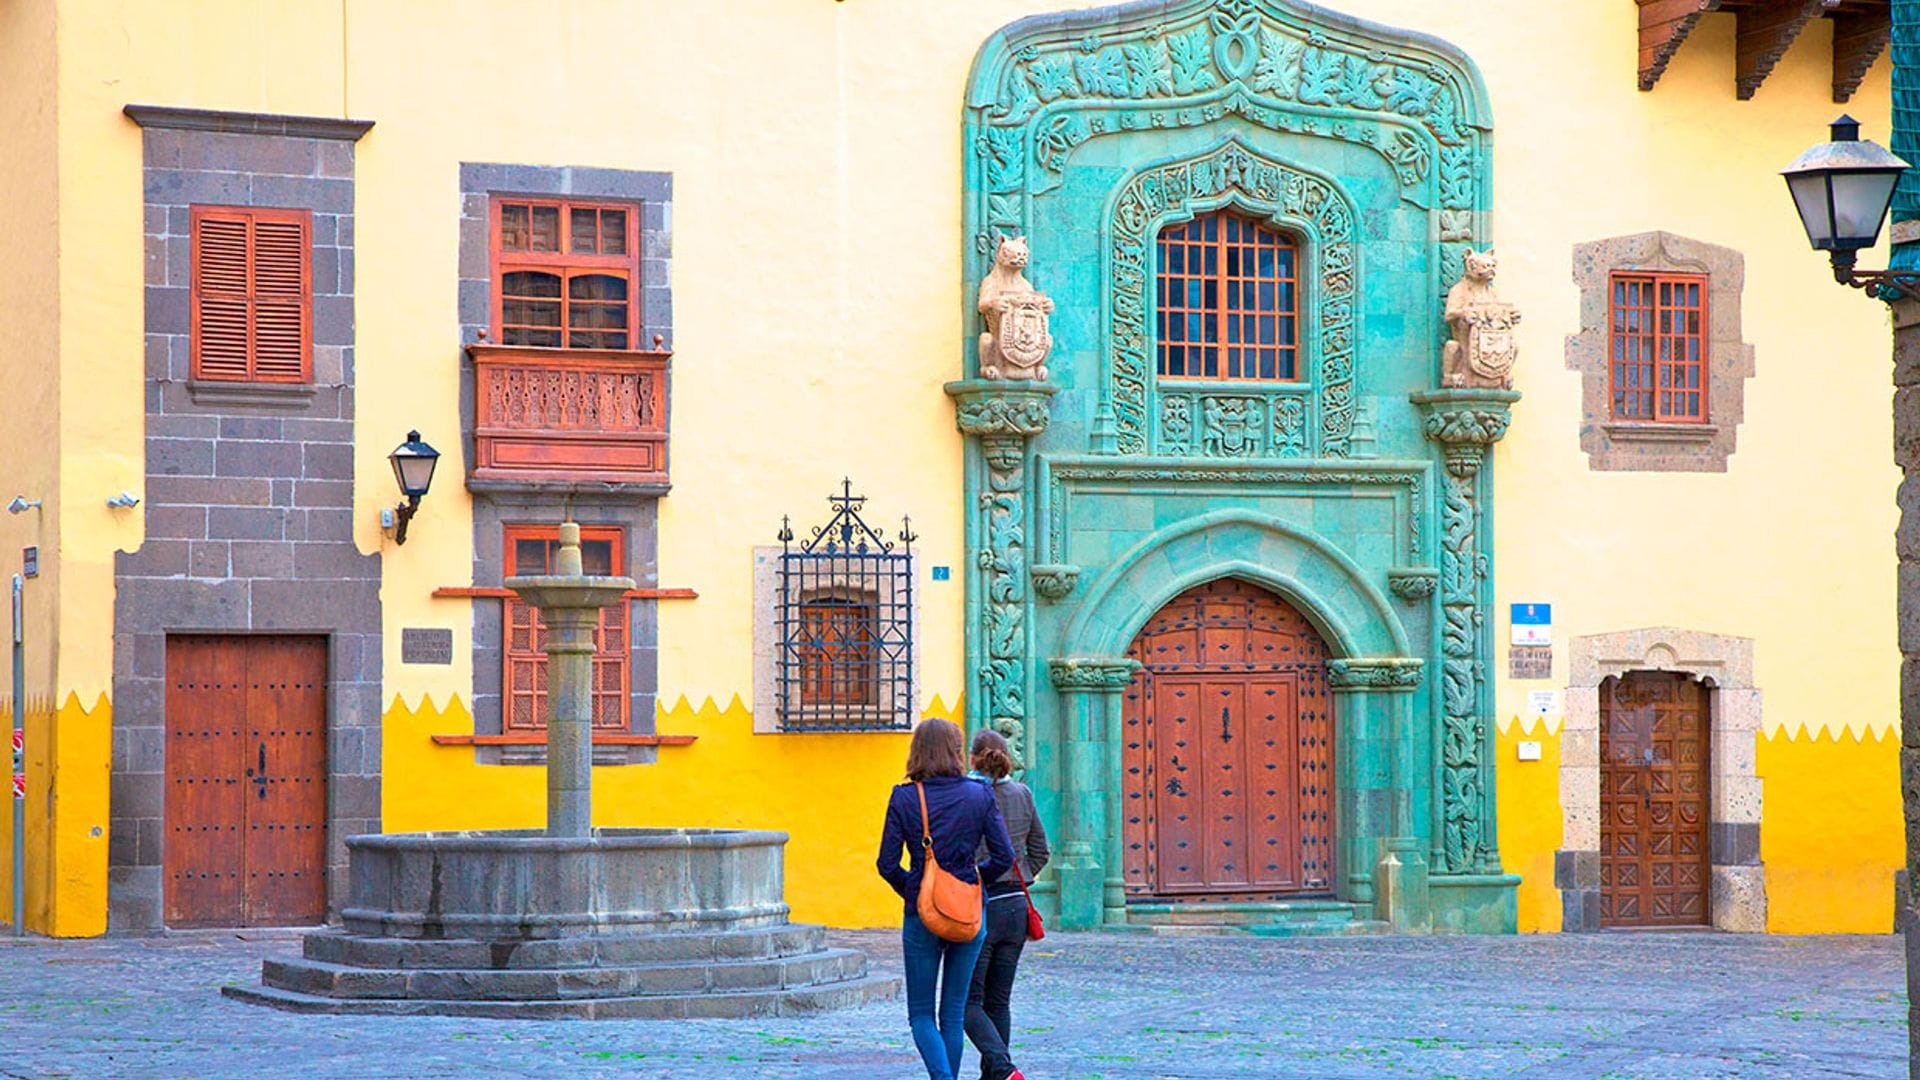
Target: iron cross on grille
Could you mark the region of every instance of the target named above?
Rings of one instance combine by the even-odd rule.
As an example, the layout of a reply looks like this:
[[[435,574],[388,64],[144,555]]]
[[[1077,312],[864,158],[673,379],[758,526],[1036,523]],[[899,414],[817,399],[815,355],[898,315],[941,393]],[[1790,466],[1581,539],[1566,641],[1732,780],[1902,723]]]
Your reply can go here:
[[[842,494],[828,496],[827,500],[834,509],[828,521],[814,529],[810,538],[799,547],[802,554],[890,554],[894,545],[865,523],[859,513],[868,497],[852,495],[850,478],[843,478]],[[918,538],[911,530],[910,516],[904,517],[897,540],[907,548]],[[781,529],[777,537],[786,549],[795,537],[788,517],[783,516]]]

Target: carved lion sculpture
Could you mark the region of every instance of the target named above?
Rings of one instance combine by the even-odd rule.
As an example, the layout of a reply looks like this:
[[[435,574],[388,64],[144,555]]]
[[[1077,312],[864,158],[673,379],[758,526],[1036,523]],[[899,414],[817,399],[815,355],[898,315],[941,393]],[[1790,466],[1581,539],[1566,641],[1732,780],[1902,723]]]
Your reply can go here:
[[[1054,301],[1034,289],[1023,273],[1030,255],[1024,237],[1002,236],[995,252],[994,265],[980,283],[977,305],[988,327],[979,340],[980,376],[989,379],[1045,380],[1048,374],[1044,364],[1052,346],[1049,317],[1054,309]]]
[[[1512,368],[1518,352],[1514,330],[1522,317],[1515,306],[1499,299],[1491,284],[1497,269],[1497,258],[1492,249],[1478,252],[1468,250],[1461,279],[1447,292],[1445,317],[1453,336],[1444,346],[1442,379],[1443,387],[1511,389]]]

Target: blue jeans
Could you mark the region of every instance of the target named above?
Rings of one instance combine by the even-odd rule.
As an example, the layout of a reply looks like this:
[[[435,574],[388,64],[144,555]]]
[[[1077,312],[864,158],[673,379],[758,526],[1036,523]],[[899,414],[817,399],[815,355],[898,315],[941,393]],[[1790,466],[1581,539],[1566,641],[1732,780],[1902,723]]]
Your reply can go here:
[[[975,965],[985,940],[985,926],[970,942],[947,942],[926,929],[916,914],[910,912],[905,915],[901,932],[908,1013],[913,1039],[927,1069],[930,1080],[952,1080],[958,1072],[964,1046],[964,1028],[967,1002]],[[937,981],[939,985],[937,1021],[935,1006]]]

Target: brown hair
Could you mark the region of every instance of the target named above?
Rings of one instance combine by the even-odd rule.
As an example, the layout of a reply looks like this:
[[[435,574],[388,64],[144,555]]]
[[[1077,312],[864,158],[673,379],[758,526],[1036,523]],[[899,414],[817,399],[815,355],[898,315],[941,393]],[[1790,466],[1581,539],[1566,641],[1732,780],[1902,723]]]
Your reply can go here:
[[[961,730],[952,722],[937,718],[924,719],[913,731],[906,766],[907,780],[918,782],[940,776],[960,776],[964,771],[963,738]]]
[[[983,729],[977,733],[972,743],[971,754],[974,769],[993,780],[999,780],[1009,776],[1013,769],[1013,764],[1006,740],[1000,733],[991,729]]]

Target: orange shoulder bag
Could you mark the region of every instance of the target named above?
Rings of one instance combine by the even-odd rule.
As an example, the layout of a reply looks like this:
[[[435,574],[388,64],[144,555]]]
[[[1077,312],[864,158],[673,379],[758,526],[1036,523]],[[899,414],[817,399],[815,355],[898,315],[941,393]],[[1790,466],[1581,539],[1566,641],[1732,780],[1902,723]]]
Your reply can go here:
[[[917,914],[925,927],[942,940],[961,942],[972,940],[981,931],[983,907],[982,890],[979,883],[967,884],[939,866],[933,849],[924,786],[916,781],[923,821],[923,874],[916,903]]]

